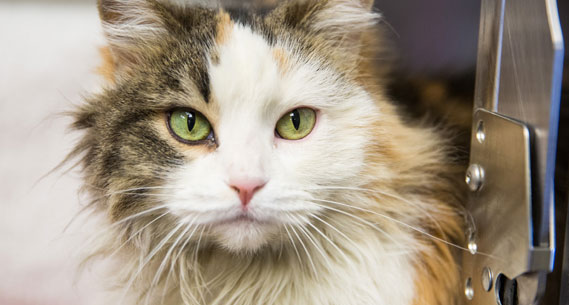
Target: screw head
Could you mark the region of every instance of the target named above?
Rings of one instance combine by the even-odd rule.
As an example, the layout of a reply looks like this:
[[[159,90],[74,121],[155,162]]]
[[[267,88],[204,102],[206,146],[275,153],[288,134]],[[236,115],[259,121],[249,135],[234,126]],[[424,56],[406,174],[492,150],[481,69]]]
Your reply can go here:
[[[477,125],[476,136],[476,138],[481,145],[485,140],[486,138],[486,136],[484,123],[483,121],[479,121]]]
[[[474,290],[472,286],[472,279],[470,278],[469,277],[466,281],[465,285],[465,289],[464,291],[465,295],[468,300],[472,300],[474,296]]]
[[[471,254],[473,254],[473,255],[477,253],[477,245],[475,241],[474,240],[470,240],[468,244],[468,248]]]
[[[482,272],[482,279],[481,277],[482,282],[482,286],[485,291],[490,291],[492,287],[493,278],[491,269],[489,267],[485,267]]]
[[[468,168],[465,177],[465,181],[468,186],[470,190],[474,192],[480,190],[483,184],[484,176],[484,171],[482,167],[480,165],[476,164],[471,164]]]

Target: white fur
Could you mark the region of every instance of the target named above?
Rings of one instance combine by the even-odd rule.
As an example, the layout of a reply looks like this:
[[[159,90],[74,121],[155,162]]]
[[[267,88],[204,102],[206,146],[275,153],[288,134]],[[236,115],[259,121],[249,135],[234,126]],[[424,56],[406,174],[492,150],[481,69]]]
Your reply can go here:
[[[313,203],[313,198],[330,199],[327,195],[314,190],[320,186],[358,187],[368,182],[366,177],[360,175],[364,168],[364,147],[368,146],[371,136],[365,127],[382,116],[380,109],[363,89],[343,78],[315,58],[307,59],[296,53],[291,44],[284,42],[277,47],[284,49],[290,68],[283,72],[273,55],[273,48],[259,35],[246,26],[235,24],[228,40],[218,47],[219,62],[209,67],[213,101],[219,111],[217,120],[212,123],[219,148],[190,162],[170,175],[170,184],[175,190],[166,193],[170,210],[182,221],[195,221],[194,224],[211,225],[212,237],[218,244],[233,253],[248,253],[261,251],[283,241],[281,235],[284,224],[302,226],[307,230],[318,228],[336,241],[337,249],[316,234],[314,242],[327,252],[325,256],[307,239],[304,245],[297,244],[302,259],[307,262],[309,253],[319,275],[319,281],[299,273],[311,271],[292,268],[281,277],[294,279],[301,287],[301,292],[284,292],[279,295],[273,290],[284,285],[273,283],[256,283],[255,289],[266,289],[268,294],[274,293],[274,304],[370,304],[409,305],[413,297],[415,273],[412,264],[416,253],[400,246],[416,244],[412,235],[403,230],[393,231],[387,239],[369,227],[350,224],[348,220],[337,220],[333,222],[337,228],[356,228],[344,231],[349,241],[313,218],[309,214],[326,215],[330,212]],[[310,107],[318,111],[317,126],[307,138],[297,141],[289,141],[274,137],[275,124],[282,115],[297,107]],[[229,187],[228,180],[259,179],[267,181],[267,185],[254,195],[247,214],[257,222],[228,222],[243,213],[237,193]],[[243,278],[243,284],[232,285],[234,293],[246,288],[247,280]],[[364,207],[372,203],[356,200],[352,204]],[[234,295],[234,300],[248,301],[245,296]],[[392,176],[387,168],[377,176]],[[196,104],[197,111],[206,112],[198,107],[215,107]],[[212,304],[223,303],[226,298],[214,300]],[[295,214],[295,218],[286,217],[287,213]]]

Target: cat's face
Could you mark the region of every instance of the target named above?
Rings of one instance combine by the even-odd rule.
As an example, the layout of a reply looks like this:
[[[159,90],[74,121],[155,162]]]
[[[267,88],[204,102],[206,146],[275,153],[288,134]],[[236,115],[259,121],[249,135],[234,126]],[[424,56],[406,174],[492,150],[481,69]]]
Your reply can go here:
[[[263,36],[240,24],[235,24],[228,27],[226,40],[218,46],[217,63],[209,61],[207,69],[209,76],[212,99],[207,103],[197,98],[194,103],[181,101],[179,105],[202,113],[212,125],[212,148],[194,147],[172,142],[174,149],[184,156],[182,165],[171,170],[164,181],[174,189],[161,191],[168,197],[169,209],[182,220],[202,225],[211,225],[216,238],[231,249],[258,248],[280,232],[284,233],[283,224],[310,221],[309,216],[321,209],[310,201],[320,186],[346,185],[350,180],[357,179],[364,161],[364,149],[370,137],[369,130],[365,126],[378,111],[365,91],[344,79],[335,71],[316,59],[306,59],[286,45],[270,45]],[[172,143],[164,122],[159,122],[158,133]],[[279,131],[279,120],[284,117],[280,125],[293,125],[296,119],[298,129]]]
[[[266,246],[279,245],[287,236],[289,224],[311,225],[314,216],[326,214],[324,188],[365,185],[367,155],[377,136],[377,121],[381,120],[382,110],[357,80],[356,70],[360,36],[358,32],[371,25],[376,17],[362,3],[355,1],[322,1],[289,3],[266,17],[251,17],[240,20],[221,10],[197,9],[175,9],[152,2],[103,1],[101,8],[111,46],[114,83],[81,111],[77,125],[88,129],[86,139],[81,145],[86,150],[87,172],[91,175],[90,182],[105,198],[104,205],[114,221],[141,214],[146,224],[167,213],[152,225],[164,235],[171,234],[197,239],[197,232],[205,232],[202,243],[213,243],[234,251],[254,251]],[[388,166],[379,176],[390,176]]]

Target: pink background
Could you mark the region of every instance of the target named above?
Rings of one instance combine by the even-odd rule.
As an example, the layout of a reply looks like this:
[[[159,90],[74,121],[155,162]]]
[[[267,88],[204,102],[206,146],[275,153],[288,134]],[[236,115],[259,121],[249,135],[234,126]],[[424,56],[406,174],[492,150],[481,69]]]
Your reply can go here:
[[[78,137],[78,133],[65,131],[71,120],[58,114],[70,109],[81,101],[81,94],[95,90],[99,81],[93,72],[98,63],[97,47],[103,43],[95,5],[60,5],[9,3],[0,3],[0,305],[76,305],[101,304],[100,279],[96,279],[96,272],[87,272],[79,278],[75,271],[79,248],[84,247],[92,229],[85,217],[81,217],[64,232],[65,227],[86,201],[78,193],[79,175],[76,170],[64,175],[61,170],[39,180],[65,158]]]

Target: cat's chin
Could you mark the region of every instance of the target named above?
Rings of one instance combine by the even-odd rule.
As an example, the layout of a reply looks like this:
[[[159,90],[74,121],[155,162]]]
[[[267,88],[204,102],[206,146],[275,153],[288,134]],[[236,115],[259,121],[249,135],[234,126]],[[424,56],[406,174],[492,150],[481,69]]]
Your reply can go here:
[[[237,253],[241,253],[245,252],[249,253],[256,252],[266,246],[278,230],[275,224],[271,224],[266,222],[262,222],[243,217],[239,217],[230,221],[226,221],[215,226],[213,229],[217,238],[218,243],[223,247],[231,252]]]

